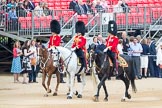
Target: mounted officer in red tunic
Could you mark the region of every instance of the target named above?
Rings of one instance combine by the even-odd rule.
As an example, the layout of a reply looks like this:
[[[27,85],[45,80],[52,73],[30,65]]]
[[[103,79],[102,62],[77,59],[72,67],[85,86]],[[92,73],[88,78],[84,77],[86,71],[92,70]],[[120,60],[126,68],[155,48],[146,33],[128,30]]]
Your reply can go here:
[[[85,27],[84,22],[80,21],[79,21],[75,23],[77,24],[75,26],[76,32],[76,36],[74,37],[74,41],[72,45],[72,50],[75,51],[76,54],[79,59],[79,60],[81,64],[81,68],[80,68],[78,73],[80,73],[84,68],[84,73],[86,70],[86,56],[85,58],[86,52],[86,46],[85,48],[86,44],[86,38],[84,37],[85,31]]]
[[[51,32],[52,32],[52,36],[51,36],[49,41],[48,48],[55,47],[56,46],[60,46],[61,41],[61,37],[59,36],[61,29],[59,22],[56,20],[52,20],[50,24]]]
[[[59,22],[56,20],[52,20],[50,24],[51,32],[52,32],[52,36],[51,36],[49,41],[48,48],[52,49],[50,48],[52,47],[56,47],[61,45],[61,37],[59,35],[61,31],[61,28]],[[63,62],[61,58],[60,57],[59,64],[60,62],[59,66],[60,65],[58,69],[60,73],[61,72],[62,74],[63,70]]]
[[[106,40],[106,49],[105,47],[104,52],[106,52],[109,56],[112,61],[113,65],[113,70],[114,68],[113,72],[114,70],[116,74],[118,74],[116,61],[117,57],[118,50],[117,49],[118,42],[119,40],[117,36],[116,37],[117,33],[117,25],[115,21],[109,21],[108,28],[108,32],[109,32],[108,36]]]

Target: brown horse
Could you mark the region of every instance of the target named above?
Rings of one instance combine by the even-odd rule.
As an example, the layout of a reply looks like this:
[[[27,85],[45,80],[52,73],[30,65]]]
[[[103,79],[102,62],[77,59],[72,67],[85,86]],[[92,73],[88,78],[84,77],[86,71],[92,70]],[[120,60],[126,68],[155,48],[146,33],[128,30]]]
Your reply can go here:
[[[39,50],[39,54],[40,60],[39,58],[40,63],[40,67],[42,71],[42,84],[45,89],[47,92],[48,93],[44,95],[47,97],[49,92],[50,93],[51,93],[50,84],[51,78],[53,74],[56,74],[57,80],[57,84],[55,89],[55,93],[54,91],[53,96],[56,96],[57,94],[58,89],[60,81],[60,71],[59,73],[58,68],[53,66],[53,60],[51,55],[46,48],[40,48]],[[47,88],[45,83],[46,79],[47,75],[48,75]]]

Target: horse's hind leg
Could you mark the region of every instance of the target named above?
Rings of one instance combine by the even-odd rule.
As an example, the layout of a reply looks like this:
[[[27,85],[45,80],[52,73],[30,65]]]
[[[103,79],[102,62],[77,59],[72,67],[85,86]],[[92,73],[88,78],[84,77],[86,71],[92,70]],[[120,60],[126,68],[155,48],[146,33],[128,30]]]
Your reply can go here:
[[[56,88],[55,89],[55,93],[54,91],[53,96],[57,96],[57,93],[60,82],[60,74],[57,70],[56,74],[57,80]]]
[[[122,97],[121,101],[125,101],[126,98],[131,99],[131,96],[128,92],[129,87],[130,83],[129,79],[128,78],[123,75],[125,74],[123,74],[119,76],[122,81],[124,82],[125,86],[125,92],[123,98]]]
[[[106,86],[105,81],[103,83],[103,87],[105,94],[105,96],[104,101],[108,101],[108,94]]]

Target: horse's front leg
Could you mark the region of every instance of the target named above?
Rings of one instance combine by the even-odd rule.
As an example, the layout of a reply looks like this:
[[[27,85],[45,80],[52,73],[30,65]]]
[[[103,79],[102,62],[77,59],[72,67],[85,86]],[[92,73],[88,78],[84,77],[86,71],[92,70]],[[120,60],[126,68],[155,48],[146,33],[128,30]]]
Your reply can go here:
[[[82,93],[86,84],[86,77],[85,79],[86,75],[87,74],[83,73],[81,74],[82,80],[82,86],[79,93],[77,97],[80,98],[82,98]]]
[[[118,77],[124,82],[125,86],[125,91],[124,95],[121,100],[122,102],[126,100],[126,98],[131,99],[131,96],[128,92],[129,87],[130,83],[129,79],[128,78],[123,75],[125,74],[122,74]]]
[[[107,75],[105,73],[104,75],[100,81],[99,85],[98,83],[97,93],[94,97],[94,101],[97,102],[99,101],[98,97],[99,99],[99,92],[101,88],[102,84],[103,86],[103,81],[104,83],[107,78]]]
[[[57,96],[58,89],[60,82],[60,74],[57,70],[56,75],[57,79],[57,83],[55,89],[55,93],[54,91],[53,96]]]
[[[45,84],[46,76],[46,74],[43,70],[42,77],[42,85],[45,89],[47,92],[47,88]]]
[[[50,87],[50,83],[52,75],[52,71],[48,76],[47,87],[47,95],[46,93],[47,97],[49,92],[50,93],[53,91],[48,87]]]
[[[70,85],[70,92],[68,96],[67,95],[67,99],[72,99],[74,88],[73,89],[74,83],[74,79],[75,75],[71,74],[70,74],[69,78],[71,79],[69,79]],[[72,72],[70,73],[74,73],[76,72]]]

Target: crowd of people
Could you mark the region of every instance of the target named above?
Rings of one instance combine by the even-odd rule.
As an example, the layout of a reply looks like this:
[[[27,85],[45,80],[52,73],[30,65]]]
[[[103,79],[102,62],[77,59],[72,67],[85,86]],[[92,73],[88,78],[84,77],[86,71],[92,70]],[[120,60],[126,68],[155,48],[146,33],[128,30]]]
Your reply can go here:
[[[127,7],[128,9],[128,13],[130,10],[127,3],[126,4],[125,0],[119,0],[117,4],[112,7],[109,2],[110,1],[102,0],[95,0],[91,2],[90,0],[86,0],[85,4],[82,0],[72,0],[69,5],[69,9],[71,9],[80,15],[84,14],[85,15],[90,14],[94,14],[98,12],[108,12],[109,7],[110,9],[112,8],[114,13],[123,13],[127,12]]]

